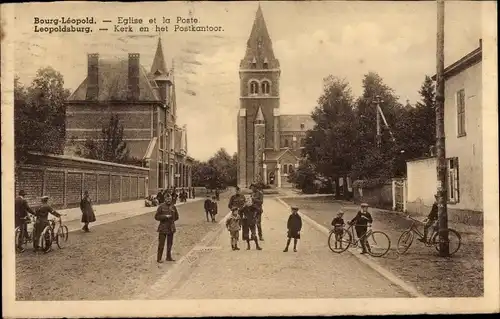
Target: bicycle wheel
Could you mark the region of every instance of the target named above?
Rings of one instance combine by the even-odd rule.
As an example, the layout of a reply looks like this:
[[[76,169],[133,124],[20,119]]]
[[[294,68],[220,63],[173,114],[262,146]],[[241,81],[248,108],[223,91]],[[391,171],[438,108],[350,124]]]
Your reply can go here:
[[[46,227],[43,231],[40,237],[39,242],[40,240],[39,245],[42,251],[45,252],[45,253],[51,251],[52,241],[53,236],[52,235],[52,229],[51,231],[50,227]]]
[[[449,251],[449,256],[450,256],[454,254],[458,251],[461,246],[461,236],[458,232],[453,229],[448,229]],[[441,241],[438,232],[436,232],[432,242],[434,244],[437,251],[440,252],[440,245]]]
[[[66,241],[67,243],[68,237],[68,230],[67,226],[62,226],[58,229],[56,237],[56,242],[57,246],[61,249],[64,248]]]
[[[345,230],[344,229],[342,236],[338,239],[336,235],[333,231],[331,232],[330,233],[328,240],[329,249],[336,253],[341,253],[347,250],[349,247],[351,243],[352,237],[349,231]]]
[[[401,235],[398,240],[397,249],[398,254],[405,254],[408,250],[412,244],[414,239],[414,233],[409,230],[405,230]]]
[[[367,250],[370,255],[374,257],[381,257],[385,255],[389,251],[391,242],[388,236],[384,233],[380,231],[373,231],[366,236],[364,240],[367,246]]]

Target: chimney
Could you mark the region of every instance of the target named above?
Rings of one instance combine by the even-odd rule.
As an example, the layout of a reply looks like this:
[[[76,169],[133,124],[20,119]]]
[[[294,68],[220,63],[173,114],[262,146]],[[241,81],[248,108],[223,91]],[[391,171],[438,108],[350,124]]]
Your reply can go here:
[[[480,37],[479,42],[479,47],[482,48],[482,40]]]
[[[128,56],[128,100],[138,100],[140,95],[139,82],[139,71],[140,65],[139,60],[141,55],[137,53],[130,53]]]
[[[91,54],[88,54],[88,66],[87,85],[86,100],[97,100],[99,93],[99,79],[98,75],[99,71],[98,69],[99,55],[100,54],[95,53]]]

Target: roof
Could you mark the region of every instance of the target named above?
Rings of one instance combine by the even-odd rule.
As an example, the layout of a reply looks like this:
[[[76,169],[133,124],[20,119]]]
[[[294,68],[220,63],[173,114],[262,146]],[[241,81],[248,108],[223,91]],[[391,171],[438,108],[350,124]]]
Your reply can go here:
[[[255,121],[264,122],[264,118],[261,107],[260,106],[256,115]]]
[[[293,156],[297,157],[290,149],[286,149],[284,150],[276,151],[266,150],[265,153],[265,161],[278,161],[282,156],[288,152],[290,152]]]
[[[162,49],[161,38],[159,38],[158,41],[157,48],[150,72],[151,74],[155,75],[155,73],[158,73],[164,76],[168,74],[168,71],[164,57],[163,51]]]
[[[480,40],[480,46],[457,61],[450,65],[444,69],[444,78],[446,79],[451,77],[465,70],[471,66],[481,61],[482,59],[482,45]],[[432,76],[432,80],[436,81],[436,75]]]
[[[113,58],[109,59],[103,58],[99,58],[98,63],[98,74],[99,90],[98,101],[128,101],[128,58],[123,59]],[[160,101],[148,78],[147,73],[143,66],[140,66],[139,85],[140,94],[139,95],[138,101]],[[68,99],[70,101],[86,101],[87,85],[87,78],[86,78]]]
[[[314,128],[315,123],[310,115],[280,115],[280,132],[305,131],[310,130]],[[301,127],[301,124],[304,124],[304,128]]]

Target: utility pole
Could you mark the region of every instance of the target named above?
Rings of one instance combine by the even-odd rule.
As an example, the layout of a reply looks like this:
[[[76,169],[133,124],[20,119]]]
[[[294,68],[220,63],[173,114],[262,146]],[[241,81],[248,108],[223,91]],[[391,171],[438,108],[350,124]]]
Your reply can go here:
[[[376,123],[377,127],[376,143],[378,148],[382,147],[381,146],[381,132],[380,113],[380,103],[383,102],[380,98],[380,97],[378,94],[375,98],[374,102],[376,103]]]
[[[447,171],[445,148],[444,119],[444,104],[445,98],[444,93],[445,89],[444,68],[444,24],[445,26],[444,15],[445,5],[444,0],[437,0],[437,53],[436,92],[436,138],[437,160],[437,172],[438,188],[437,192],[438,198],[439,234],[440,241],[439,248],[440,256],[444,257],[449,255],[448,223],[447,209],[447,178],[446,169]]]

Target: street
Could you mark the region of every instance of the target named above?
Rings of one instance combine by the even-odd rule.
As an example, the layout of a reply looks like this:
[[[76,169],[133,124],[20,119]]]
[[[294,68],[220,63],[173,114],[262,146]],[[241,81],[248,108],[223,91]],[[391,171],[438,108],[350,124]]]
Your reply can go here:
[[[155,258],[157,243],[156,222],[151,213],[94,227],[91,233],[71,232],[67,247],[62,250],[56,248],[48,254],[35,254],[29,250],[16,258],[17,284],[16,295],[18,300],[94,300],[139,299],[296,298],[409,297],[407,293],[348,253],[336,255],[328,249],[326,236],[304,221],[297,253],[290,249],[287,254],[282,251],[286,242],[286,222],[289,213],[285,207],[272,197],[267,197],[264,206],[263,229],[265,242],[261,242],[262,251],[256,251],[253,243],[250,251],[245,250],[247,244],[240,242],[241,251],[231,251],[229,237],[221,219],[226,214],[227,196],[224,196],[219,203],[218,223],[206,223],[201,201],[186,204],[179,207],[180,217],[173,250],[175,263],[157,264]]]

